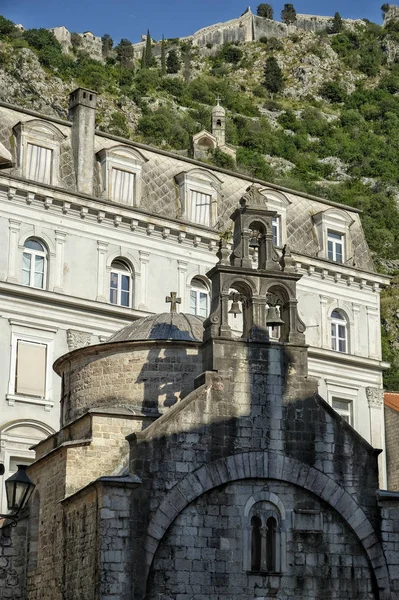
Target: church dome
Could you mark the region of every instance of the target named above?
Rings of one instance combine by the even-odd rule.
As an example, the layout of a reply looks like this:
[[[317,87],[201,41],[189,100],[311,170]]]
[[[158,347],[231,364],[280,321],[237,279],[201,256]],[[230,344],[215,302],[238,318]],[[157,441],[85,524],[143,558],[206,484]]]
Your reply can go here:
[[[225,108],[223,107],[218,103],[212,110],[212,115],[221,115],[225,116],[226,112]]]
[[[203,320],[197,316],[181,313],[169,312],[149,316],[136,321],[117,332],[108,339],[106,343],[115,342],[120,342],[144,340],[171,340],[197,342],[202,342],[203,338]]]

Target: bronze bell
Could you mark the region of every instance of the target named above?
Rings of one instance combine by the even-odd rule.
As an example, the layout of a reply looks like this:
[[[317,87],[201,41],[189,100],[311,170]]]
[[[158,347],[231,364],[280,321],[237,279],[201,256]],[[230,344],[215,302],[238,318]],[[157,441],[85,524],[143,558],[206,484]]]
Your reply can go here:
[[[272,307],[268,308],[267,314],[266,317],[266,326],[269,327],[278,327],[284,325],[284,321],[281,318],[277,306]]]
[[[229,314],[233,314],[235,319],[238,314],[242,314],[242,311],[240,310],[239,303],[237,300],[233,300],[232,303],[231,309],[229,310]]]
[[[260,247],[259,240],[257,235],[256,232],[252,232],[252,234],[251,238],[249,242],[249,248],[253,248],[255,249]]]

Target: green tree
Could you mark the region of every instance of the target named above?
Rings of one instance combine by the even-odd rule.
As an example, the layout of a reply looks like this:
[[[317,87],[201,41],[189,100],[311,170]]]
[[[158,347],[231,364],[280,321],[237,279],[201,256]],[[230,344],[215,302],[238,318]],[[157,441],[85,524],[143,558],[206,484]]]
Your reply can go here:
[[[23,38],[27,41],[29,45],[40,51],[40,50],[51,47],[55,50],[61,52],[62,50],[60,43],[58,42],[53,33],[43,28],[38,29],[30,29],[23,32]]]
[[[162,35],[161,50],[161,72],[162,76],[165,76],[167,71],[166,70],[166,49],[164,35]]]
[[[284,86],[284,82],[282,70],[281,70],[275,57],[268,57],[265,64],[264,73],[264,86],[272,96],[277,93],[281,92]]]
[[[104,58],[107,58],[109,54],[113,47],[113,40],[109,34],[104,34],[101,39],[102,39],[102,54]]]
[[[12,34],[16,32],[17,31],[13,22],[0,15],[0,35],[3,36]]]
[[[71,44],[74,50],[78,50],[81,46],[82,44],[82,40],[81,36],[77,33],[73,32],[72,34],[71,32]]]
[[[181,66],[181,62],[176,50],[172,49],[168,54],[166,62],[167,69],[167,73],[172,74],[178,73],[179,70]]]
[[[119,44],[115,48],[117,56],[117,60],[120,64],[122,66],[128,69],[134,69],[134,51],[131,41],[125,38],[122,38]]]
[[[287,3],[288,4],[284,4],[284,7],[281,13],[281,17],[283,22],[288,25],[289,25],[295,22],[297,17],[295,8],[294,8],[293,4]]]
[[[271,5],[266,3],[262,3],[258,5],[257,10],[257,14],[258,16],[272,20],[273,18],[273,9]]]
[[[382,12],[384,18],[387,12],[388,12],[390,7],[389,3],[384,3],[381,7],[381,10]]]
[[[341,103],[345,101],[346,95],[345,91],[343,90],[337,82],[325,82],[321,87],[319,91],[320,95],[326,99],[333,103]]]
[[[218,57],[223,59],[227,62],[234,64],[238,64],[238,62],[242,59],[243,53],[241,49],[235,45],[227,43],[223,45],[219,53],[218,52]]]
[[[330,30],[332,34],[340,33],[342,30],[344,26],[343,21],[339,13],[340,12],[335,12],[333,20],[332,25]]]
[[[151,68],[156,66],[156,62],[154,56],[153,58],[152,49],[152,39],[149,30],[147,32],[145,51],[145,55],[144,64],[145,68]]]
[[[192,73],[192,66],[191,57],[192,59],[191,50],[191,46],[187,45],[184,51],[183,73],[183,78],[186,83],[190,81]]]

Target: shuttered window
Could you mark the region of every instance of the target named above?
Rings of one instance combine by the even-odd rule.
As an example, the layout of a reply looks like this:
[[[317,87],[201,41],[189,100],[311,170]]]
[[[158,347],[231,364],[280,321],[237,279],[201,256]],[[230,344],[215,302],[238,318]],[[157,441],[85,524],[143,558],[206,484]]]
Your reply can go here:
[[[22,340],[18,340],[17,345],[17,357],[16,372],[15,393],[18,394],[42,398],[45,398],[46,370],[46,365],[47,345]]]
[[[35,181],[47,184],[51,184],[52,164],[52,150],[44,147],[28,143],[27,148],[26,175],[27,178]]]
[[[201,224],[206,226],[210,226],[210,217],[211,199],[212,199],[211,195],[199,192],[194,190],[190,190],[188,213],[188,219],[193,222]]]
[[[112,199],[116,202],[132,205],[134,204],[134,191],[135,177],[134,173],[129,172],[118,169],[112,168]]]

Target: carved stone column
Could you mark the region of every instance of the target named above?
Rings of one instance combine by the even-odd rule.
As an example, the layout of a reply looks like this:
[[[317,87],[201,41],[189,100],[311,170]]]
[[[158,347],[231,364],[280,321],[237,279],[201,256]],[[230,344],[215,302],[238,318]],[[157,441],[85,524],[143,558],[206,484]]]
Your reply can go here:
[[[384,390],[379,388],[367,387],[366,392],[369,407],[370,421],[370,437],[371,444],[374,448],[383,449],[385,448],[385,440],[384,409]],[[385,489],[387,484],[386,465],[386,460],[385,451],[378,456],[379,466],[379,482],[380,488]]]

